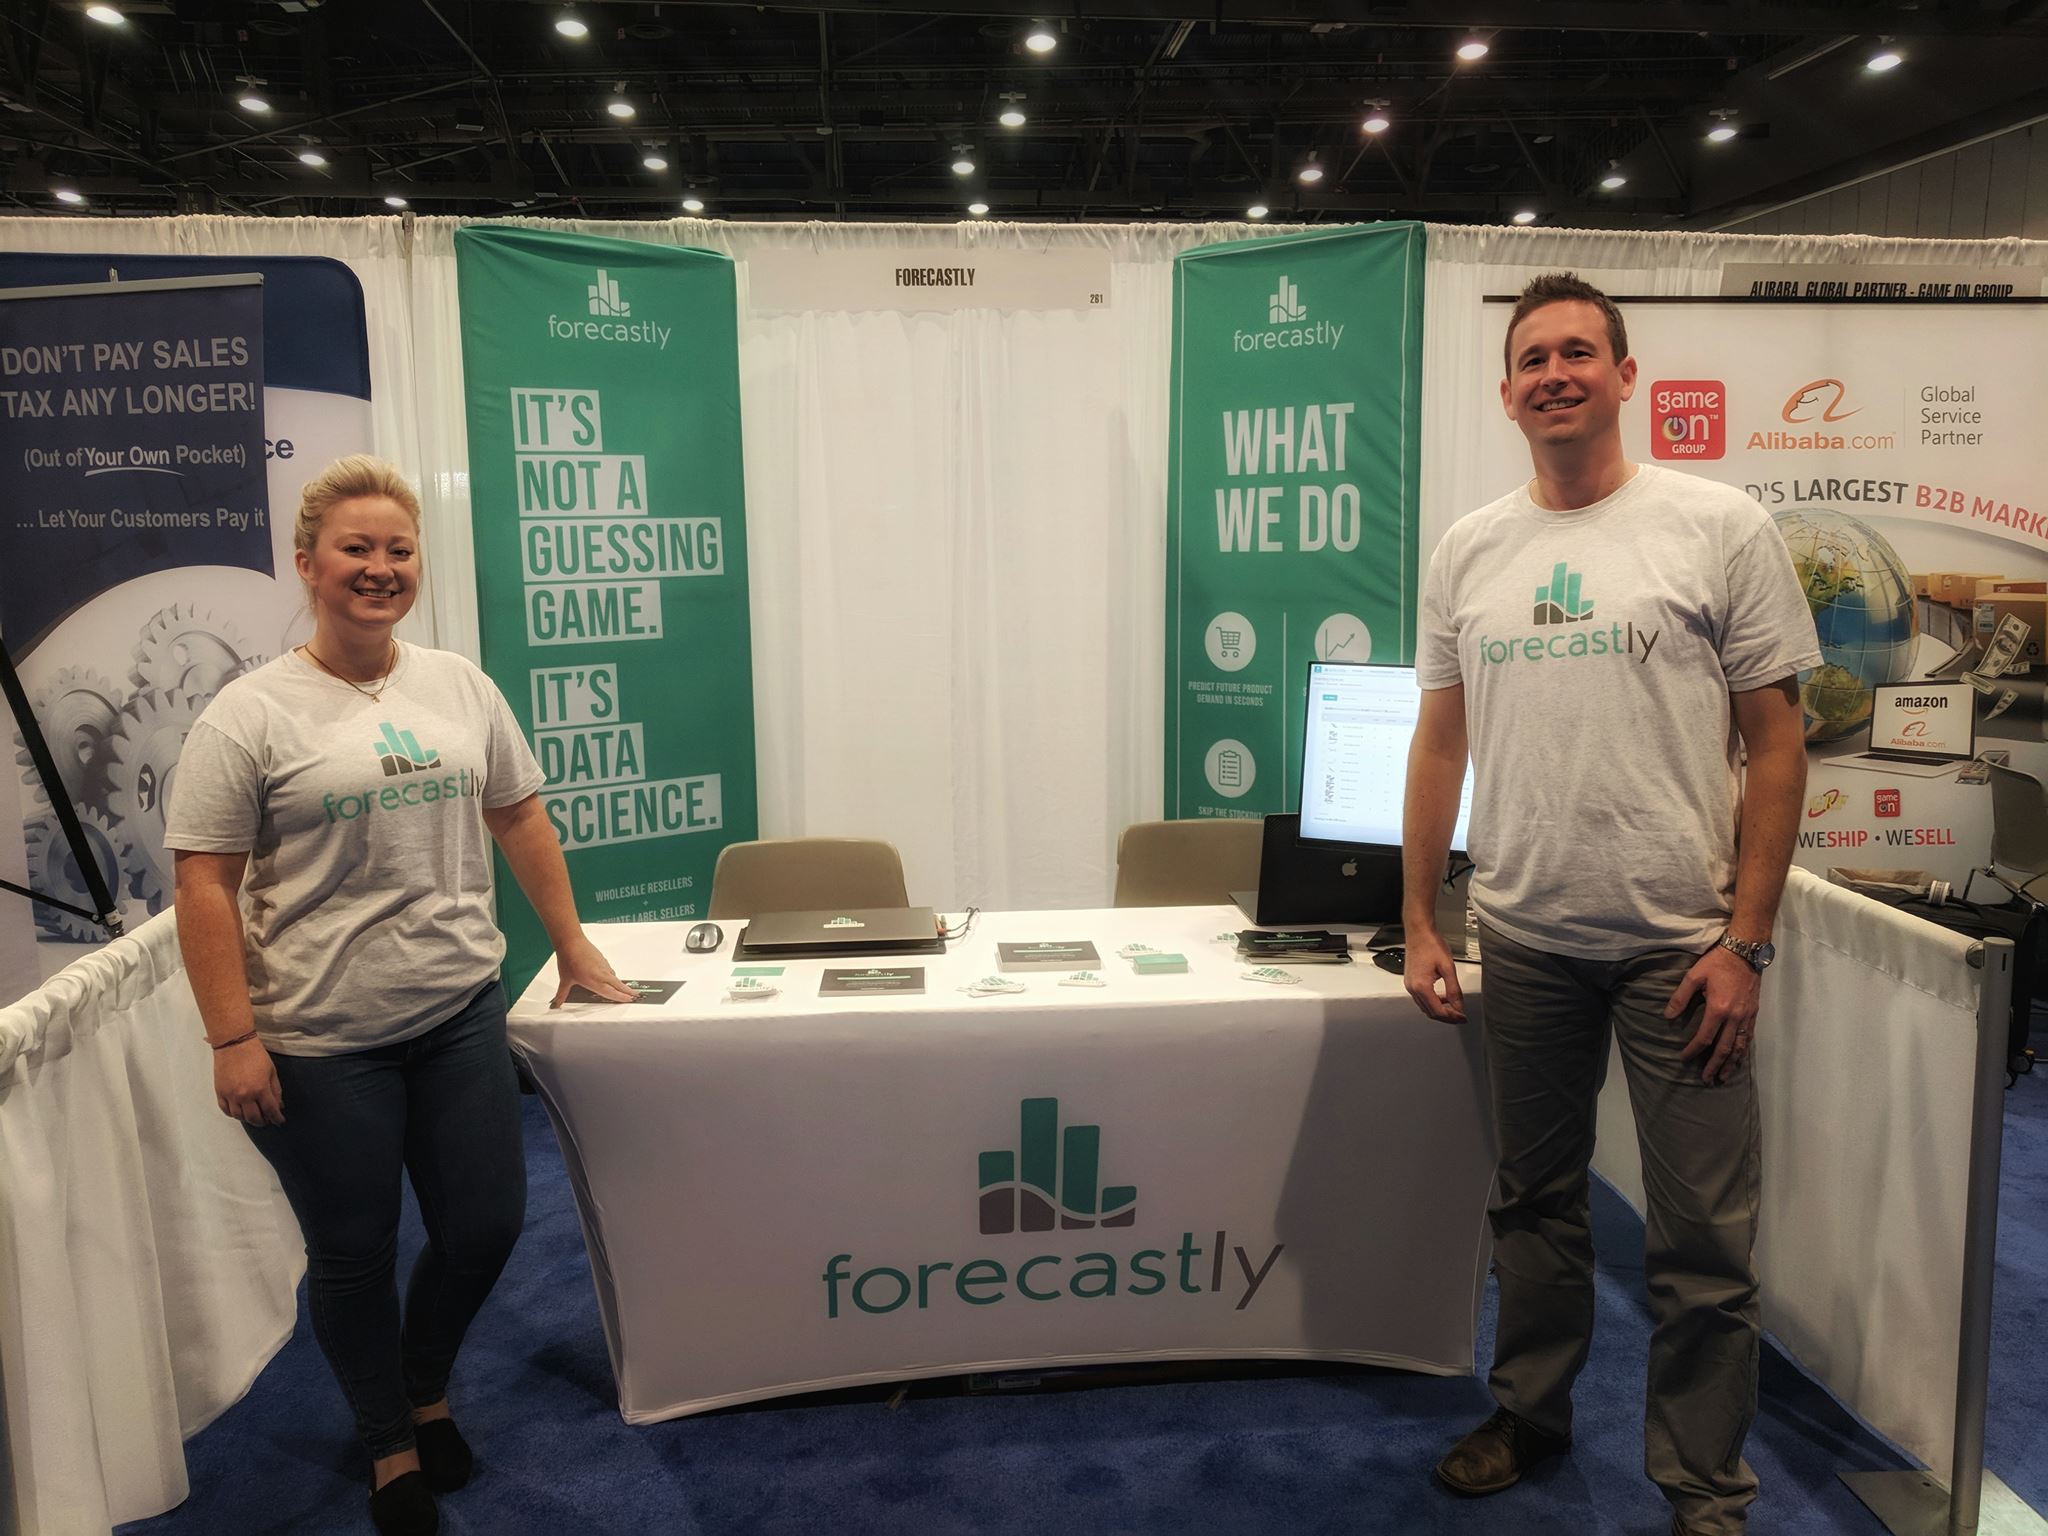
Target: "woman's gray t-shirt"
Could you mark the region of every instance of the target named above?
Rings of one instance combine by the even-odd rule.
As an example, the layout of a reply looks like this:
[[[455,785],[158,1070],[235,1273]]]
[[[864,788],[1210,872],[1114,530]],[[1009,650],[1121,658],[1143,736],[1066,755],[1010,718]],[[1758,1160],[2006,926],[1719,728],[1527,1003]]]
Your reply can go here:
[[[205,709],[187,739],[170,790],[165,844],[175,850],[250,855],[241,897],[245,957],[256,1026],[266,1046],[288,1056],[331,1055],[411,1038],[452,1017],[499,969],[506,945],[493,919],[491,843],[481,810],[515,804],[540,788],[544,777],[499,689],[477,667],[451,653],[400,644],[396,666],[378,701],[324,672],[294,651],[228,684]]]

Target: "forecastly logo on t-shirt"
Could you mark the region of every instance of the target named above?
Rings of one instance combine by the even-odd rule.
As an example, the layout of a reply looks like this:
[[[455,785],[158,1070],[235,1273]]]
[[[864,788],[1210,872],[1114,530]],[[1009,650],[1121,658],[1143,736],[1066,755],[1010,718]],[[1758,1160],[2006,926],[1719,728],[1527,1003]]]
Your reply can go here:
[[[1628,658],[1647,664],[1662,631],[1637,628],[1632,621],[1611,622],[1603,626],[1593,624],[1596,603],[1583,589],[1583,573],[1571,571],[1565,561],[1554,563],[1547,582],[1535,587],[1531,623],[1540,627],[1565,626],[1570,631],[1505,638],[1479,637],[1477,644],[1482,664],[1502,665],[1519,660],[1531,662],[1588,657]]]
[[[389,721],[380,723],[382,738],[373,746],[379,753],[386,777],[415,772],[439,766],[440,760],[438,751],[421,748],[411,730],[399,730]]]
[[[412,779],[401,786],[371,786],[359,794],[323,795],[322,803],[327,822],[351,821],[379,809],[388,811],[415,808],[448,800],[475,797],[481,793],[482,780],[467,768],[454,773],[422,779]],[[413,732],[387,720],[380,723],[381,736],[370,745],[386,777],[421,774],[442,764],[438,750],[420,746]]]

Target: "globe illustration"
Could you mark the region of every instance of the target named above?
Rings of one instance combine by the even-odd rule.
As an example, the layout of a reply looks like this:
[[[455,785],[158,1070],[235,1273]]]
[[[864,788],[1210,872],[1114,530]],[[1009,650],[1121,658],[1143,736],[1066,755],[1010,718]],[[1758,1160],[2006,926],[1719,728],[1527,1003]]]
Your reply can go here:
[[[1774,514],[1774,522],[1789,552],[1814,620],[1823,663],[1800,676],[1806,739],[1812,743],[1838,740],[1868,725],[1875,686],[1904,681],[1910,672],[1918,627],[1911,577],[1899,555],[1882,535],[1854,517],[1825,508],[1805,507]]]

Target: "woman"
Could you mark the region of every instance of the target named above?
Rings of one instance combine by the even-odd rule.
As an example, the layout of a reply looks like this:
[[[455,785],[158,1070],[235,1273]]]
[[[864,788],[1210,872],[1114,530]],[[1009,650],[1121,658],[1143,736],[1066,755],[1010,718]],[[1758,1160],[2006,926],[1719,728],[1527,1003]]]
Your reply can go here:
[[[165,841],[176,853],[176,907],[181,947],[214,1054],[216,1096],[273,1166],[307,1240],[311,1322],[373,1462],[370,1516],[381,1533],[430,1533],[439,1524],[433,1496],[467,1481],[472,1456],[450,1417],[445,1388],[458,1346],[518,1238],[526,1200],[519,1111],[498,972],[506,946],[492,919],[489,831],[542,920],[557,953],[559,1004],[574,984],[622,1002],[632,999],[580,928],[559,847],[536,794],[544,778],[498,689],[463,658],[398,642],[391,631],[413,606],[420,578],[418,497],[391,465],[365,455],[340,459],[305,488],[293,540],[315,627],[310,641],[223,688],[193,727],[180,758]],[[403,1322],[393,1277],[402,1167],[411,1176],[428,1237],[408,1282]]]

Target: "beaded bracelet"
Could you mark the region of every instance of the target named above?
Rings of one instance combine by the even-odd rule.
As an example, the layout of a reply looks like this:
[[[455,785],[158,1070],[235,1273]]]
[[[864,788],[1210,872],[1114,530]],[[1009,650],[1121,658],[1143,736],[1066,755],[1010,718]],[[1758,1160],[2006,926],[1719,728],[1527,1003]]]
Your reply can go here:
[[[256,1038],[259,1032],[253,1028],[228,1040],[216,1043],[209,1041],[212,1050],[217,1051],[226,1049]]]

